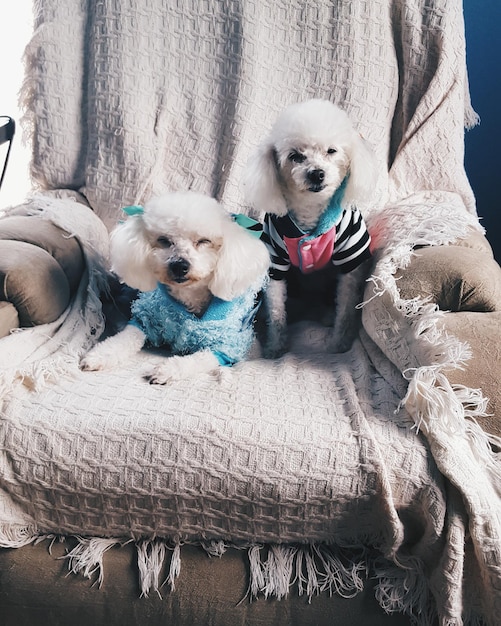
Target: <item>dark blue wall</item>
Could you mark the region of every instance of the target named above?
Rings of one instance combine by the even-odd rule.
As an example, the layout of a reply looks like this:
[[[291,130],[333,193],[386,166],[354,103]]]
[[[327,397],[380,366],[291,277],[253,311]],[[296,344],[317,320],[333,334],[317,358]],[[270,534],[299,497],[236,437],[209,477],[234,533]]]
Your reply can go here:
[[[494,250],[497,261],[501,263],[501,43],[499,35],[501,26],[501,0],[464,0],[468,72],[472,105],[481,118],[481,124],[466,133],[465,142],[466,153],[465,160],[466,170],[477,200],[477,211],[487,232],[487,236]]]

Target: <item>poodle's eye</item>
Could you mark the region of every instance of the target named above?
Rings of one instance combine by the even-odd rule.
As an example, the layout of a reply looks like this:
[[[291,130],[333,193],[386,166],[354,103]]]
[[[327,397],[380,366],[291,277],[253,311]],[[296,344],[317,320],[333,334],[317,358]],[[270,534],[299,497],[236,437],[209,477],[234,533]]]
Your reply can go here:
[[[168,237],[164,236],[161,236],[157,238],[157,243],[162,247],[169,247],[173,245],[173,243]]]
[[[207,238],[202,238],[196,241],[196,247],[207,245],[211,244],[211,240]]]
[[[289,160],[295,163],[301,163],[305,161],[306,160],[306,156],[296,151],[292,151],[288,156]]]
[[[336,149],[331,147],[327,150],[327,154],[334,154],[338,151]]]

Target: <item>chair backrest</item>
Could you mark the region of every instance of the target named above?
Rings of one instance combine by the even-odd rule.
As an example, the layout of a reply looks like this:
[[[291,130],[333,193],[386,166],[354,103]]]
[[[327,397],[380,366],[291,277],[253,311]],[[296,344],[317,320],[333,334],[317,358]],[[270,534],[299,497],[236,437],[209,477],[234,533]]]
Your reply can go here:
[[[35,31],[26,53],[28,76],[24,83],[28,125],[34,134],[32,176],[41,188],[79,190],[99,216],[111,227],[120,217],[120,207],[140,203],[165,190],[192,189],[219,198],[232,212],[241,212],[241,183],[248,158],[285,105],[314,97],[330,99],[345,109],[362,135],[374,146],[383,168],[390,171],[391,201],[397,201],[420,191],[446,191],[458,195],[468,210],[474,211],[474,200],[463,169],[464,121],[472,118],[467,90],[464,27],[461,0],[373,0],[354,4],[351,0],[320,0],[314,3],[292,3],[288,0],[242,0],[231,4],[224,0],[187,0],[178,4],[155,0],[143,3],[88,2],[84,0],[40,0],[36,4]]]
[[[11,117],[7,116],[0,116],[0,146],[8,142],[8,147],[5,156],[4,162],[1,173],[0,178],[0,188],[1,188],[5,174],[9,158],[13,140],[15,132],[15,121]]]

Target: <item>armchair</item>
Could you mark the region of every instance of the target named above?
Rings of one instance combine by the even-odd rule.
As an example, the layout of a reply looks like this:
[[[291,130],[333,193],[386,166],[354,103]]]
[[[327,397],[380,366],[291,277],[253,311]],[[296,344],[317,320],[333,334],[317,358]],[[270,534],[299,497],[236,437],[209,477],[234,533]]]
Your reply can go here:
[[[463,128],[476,122],[467,93],[461,2],[425,0],[295,3],[240,2],[130,3],[44,0],[36,3],[35,30],[27,49],[26,122],[34,132],[32,170],[40,192],[0,220],[0,273],[4,278],[3,300],[16,310],[21,328],[0,338],[0,619],[6,624],[371,624],[493,624],[501,607],[501,530],[499,406],[501,271],[482,232],[463,164]],[[276,361],[256,357],[235,367],[219,381],[207,378],[164,388],[146,384],[140,374],[145,363],[162,357],[147,352],[113,372],[80,372],[78,358],[105,333],[105,323],[123,319],[109,292],[108,231],[121,218],[120,209],[166,189],[195,189],[218,197],[229,210],[245,211],[239,185],[249,154],[283,105],[312,96],[330,98],[348,110],[363,135],[374,145],[381,162],[382,198],[365,216],[374,244],[374,268],[365,290],[361,333],[349,353],[337,355],[324,352],[325,328],[306,318],[291,325],[291,351]],[[31,280],[34,265],[44,278]]]

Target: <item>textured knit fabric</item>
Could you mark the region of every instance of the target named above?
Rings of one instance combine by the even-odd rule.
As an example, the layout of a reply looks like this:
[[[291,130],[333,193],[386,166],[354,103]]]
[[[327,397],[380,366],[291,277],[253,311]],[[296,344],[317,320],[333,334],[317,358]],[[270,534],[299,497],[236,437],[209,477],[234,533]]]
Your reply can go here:
[[[358,130],[373,146],[384,169],[390,168],[390,200],[399,200],[419,191],[450,190],[457,194],[469,211],[474,211],[474,199],[463,168],[463,123],[473,119],[467,93],[462,6],[460,0],[453,0],[445,7],[437,0],[377,0],[354,4],[349,0],[314,3],[207,0],[179,5],[151,0],[140,8],[134,1],[105,0],[89,10],[85,0],[72,0],[64,4],[51,0],[37,2],[36,31],[26,53],[31,75],[25,91],[30,126],[36,135],[32,168],[36,180],[45,187],[80,189],[107,224],[114,226],[120,216],[119,207],[140,203],[161,191],[194,189],[215,196],[235,212],[242,201],[241,181],[248,158],[286,105],[313,97],[329,98],[346,110]]]
[[[69,312],[56,325],[1,339],[0,532],[2,546],[23,545],[42,533],[79,535],[83,551],[74,558],[83,570],[101,562],[103,550],[115,539],[137,539],[143,593],[157,588],[167,545],[179,555],[179,541],[201,542],[217,554],[229,543],[249,548],[250,593],[284,597],[294,579],[311,593],[334,588],[341,574],[370,564],[381,606],[415,615],[416,624],[461,624],[496,623],[501,613],[501,511],[499,462],[474,418],[486,412],[481,392],[450,384],[445,374],[468,361],[469,348],[441,329],[442,314],[430,302],[400,297],[395,272],[409,264],[414,246],[446,244],[478,227],[473,196],[463,168],[464,123],[474,121],[467,90],[463,20],[460,0],[398,0],[291,2],[205,0],[201,2],[45,0],[37,3],[36,29],[27,51],[28,74],[25,97],[34,136],[33,174],[43,189],[78,188],[97,215],[110,227],[119,219],[118,207],[140,203],[163,189],[195,189],[220,198],[231,212],[242,212],[240,183],[248,158],[285,105],[311,97],[326,97],[346,109],[356,127],[373,146],[389,179],[387,202],[363,214],[373,241],[375,268],[366,290],[361,337],[344,356],[325,353],[325,329],[308,324],[291,329],[291,352],[275,362],[256,358],[223,370],[221,381],[206,377],[161,388],[143,383],[142,368],[160,357],[147,353],[111,372],[79,372],[77,356],[95,341],[101,327],[96,304],[99,238],[69,204],[53,206],[44,215],[59,223],[75,219],[90,269]],[[319,547],[328,544],[331,548],[351,546],[352,559],[341,563]],[[169,581],[173,583],[179,561],[172,559]],[[54,383],[34,391],[28,387],[44,380]],[[258,548],[272,546],[265,562]]]
[[[165,285],[160,284],[154,291],[142,293],[132,306],[132,318],[131,323],[139,328],[145,333],[148,343],[157,347],[166,347],[176,354],[184,355],[203,350],[211,350],[223,365],[231,365],[243,359],[251,348],[254,333],[253,324],[256,308],[256,293],[251,289],[235,300],[227,302],[214,297],[202,317],[196,316],[171,297]]]

